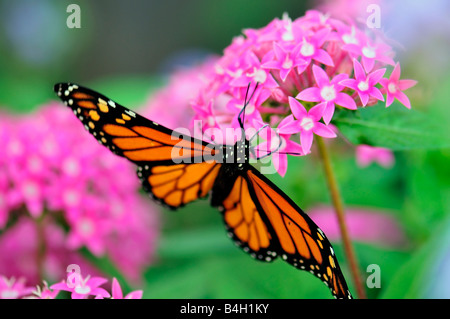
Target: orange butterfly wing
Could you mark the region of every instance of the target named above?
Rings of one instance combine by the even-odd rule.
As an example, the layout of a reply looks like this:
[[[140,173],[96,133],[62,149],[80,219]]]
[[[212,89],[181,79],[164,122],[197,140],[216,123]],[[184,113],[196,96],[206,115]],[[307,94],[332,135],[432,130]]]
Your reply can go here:
[[[279,256],[284,260],[297,268],[308,271],[323,281],[330,289],[333,295],[338,298],[351,298],[351,294],[348,289],[332,247],[322,230],[286,195],[270,181],[251,166],[244,173],[237,177],[230,193],[223,202],[221,207],[225,223],[232,239],[246,252],[256,259],[270,262]]]
[[[145,189],[152,194],[154,198],[172,208],[176,208],[207,195],[211,189],[220,167],[213,159],[218,150],[208,143],[183,135],[149,120],[96,92],[74,84],[62,83],[55,85],[55,91],[65,104],[70,107],[87,130],[103,145],[107,147],[116,154],[124,157],[138,165],[138,175],[142,182]]]
[[[193,164],[179,164],[168,166],[140,166],[138,169],[138,177],[142,180],[144,188],[147,192],[151,193],[153,197],[171,208],[177,208],[195,200],[207,196],[214,184],[221,165],[215,162],[204,162]]]
[[[217,150],[207,143],[190,137],[185,136],[149,120],[102,95],[89,89],[73,84],[62,83],[55,85],[55,91],[65,104],[69,106],[88,131],[103,145],[107,147],[116,154],[122,156],[139,165],[143,163],[147,165],[163,164],[170,165],[183,162],[198,163],[204,161],[204,157],[209,155],[212,159]]]

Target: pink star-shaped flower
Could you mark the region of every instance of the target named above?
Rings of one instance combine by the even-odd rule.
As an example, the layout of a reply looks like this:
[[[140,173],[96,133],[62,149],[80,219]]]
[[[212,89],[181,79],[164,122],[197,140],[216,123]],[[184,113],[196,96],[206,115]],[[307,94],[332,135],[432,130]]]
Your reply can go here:
[[[141,299],[144,291],[140,290],[133,291],[124,296],[120,285],[116,278],[113,278],[112,289],[112,299]]]
[[[379,100],[384,101],[384,97],[379,89],[374,86],[380,81],[384,74],[386,70],[385,68],[380,69],[373,72],[367,75],[366,74],[361,64],[355,59],[353,61],[355,79],[346,79],[340,82],[340,84],[355,90],[358,94],[364,107],[366,106],[371,96]]]
[[[394,68],[394,69],[389,78],[390,79],[382,78],[380,81],[380,83],[383,87],[386,93],[386,107],[390,106],[396,97],[404,106],[410,109],[411,105],[408,97],[402,91],[410,88],[417,84],[417,81],[408,79],[400,80],[400,76],[401,70],[400,65],[401,64],[397,63]]]
[[[310,63],[313,60],[326,65],[330,66],[334,66],[333,60],[329,54],[323,49],[321,49],[322,46],[328,38],[330,34],[330,29],[325,28],[317,32],[309,38],[303,38],[303,40],[300,44],[299,55],[306,63],[299,66],[298,71],[300,73],[302,73]]]
[[[368,40],[360,44],[351,43],[343,45],[343,49],[348,51],[348,52],[361,57],[362,63],[366,72],[370,72],[373,68],[376,60],[390,65],[394,65],[395,63],[394,61],[388,54],[391,49],[389,45],[381,43],[373,44]]]
[[[110,294],[104,289],[99,287],[108,281],[107,279],[99,277],[92,277],[88,276],[85,278],[78,274],[74,274],[72,278],[73,279],[68,285],[68,282],[64,280],[51,286],[50,288],[59,291],[68,291],[72,293],[71,296],[72,299],[85,299],[91,296],[100,296],[104,298],[109,298]]]
[[[254,83],[258,83],[262,84],[264,88],[276,88],[278,85],[268,70],[262,68],[261,63],[259,59],[253,51],[248,51],[241,59],[240,68],[241,72],[234,77],[230,82],[230,87],[242,87],[246,88],[250,82]]]
[[[48,287],[48,283],[44,280],[43,283],[44,285],[42,289],[40,286],[37,286],[35,290],[32,292],[33,294],[34,295],[28,298],[32,299],[55,299],[59,293],[59,291],[57,290],[52,290]]]
[[[360,167],[364,167],[368,166],[371,162],[376,162],[385,167],[391,167],[395,161],[394,156],[391,150],[385,148],[369,146],[370,145],[358,145],[356,148],[356,158],[357,162]]]
[[[3,276],[0,276],[0,299],[17,299],[30,294],[34,289],[31,287],[25,287],[25,278],[19,278],[17,281],[13,276],[9,279]]]
[[[302,48],[298,45],[291,48],[290,46],[284,47],[274,41],[273,50],[268,52],[262,59],[263,63],[261,67],[271,69],[278,69],[279,71],[281,80],[284,82],[291,71],[296,67],[301,66],[306,68],[307,62],[300,57],[299,56],[299,50]]]
[[[291,117],[287,117],[285,122],[281,128],[278,128],[280,134],[291,134],[300,133],[300,140],[302,149],[304,154],[310,153],[314,134],[327,138],[333,138],[337,136],[330,127],[318,121],[322,118],[325,107],[324,102],[313,107],[308,112],[300,102],[289,96],[289,103],[292,113],[296,120]]]
[[[308,88],[300,92],[296,97],[297,99],[312,102],[320,102],[326,105],[325,106],[323,117],[325,124],[329,124],[334,113],[335,107],[335,103],[349,109],[356,109],[357,107],[355,102],[347,93],[340,93],[345,87],[339,83],[343,80],[348,78],[348,74],[337,74],[331,81],[325,71],[320,67],[316,65],[313,65],[313,72],[316,83],[319,87],[314,87]]]

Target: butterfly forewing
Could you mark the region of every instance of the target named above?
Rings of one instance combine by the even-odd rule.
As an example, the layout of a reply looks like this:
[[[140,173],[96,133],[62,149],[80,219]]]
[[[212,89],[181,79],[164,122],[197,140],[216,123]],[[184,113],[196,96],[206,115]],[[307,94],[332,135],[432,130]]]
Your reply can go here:
[[[70,83],[55,84],[54,90],[66,105],[70,107],[87,130],[102,144],[118,155],[122,156],[139,165],[145,164],[149,165],[160,164],[169,165],[183,162],[190,163],[197,163],[203,161],[203,154],[215,155],[216,151],[210,144],[178,133],[147,119],[100,94],[89,89]]]

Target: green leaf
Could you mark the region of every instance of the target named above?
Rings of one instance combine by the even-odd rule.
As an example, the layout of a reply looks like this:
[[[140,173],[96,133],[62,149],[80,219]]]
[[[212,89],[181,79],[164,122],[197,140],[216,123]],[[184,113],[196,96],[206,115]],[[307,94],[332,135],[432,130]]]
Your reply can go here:
[[[344,109],[337,111],[332,123],[337,126],[341,133],[351,142],[355,144],[364,144],[381,147],[385,147],[394,150],[425,149],[437,149],[450,147],[450,136],[446,132],[446,126],[439,118],[429,114],[414,110],[409,110],[399,103],[394,102],[389,108],[385,108],[383,103],[379,103],[375,106],[359,109],[355,111]]]
[[[222,228],[213,227],[188,231],[166,235],[159,246],[159,261],[147,270],[145,277],[147,285],[144,289],[144,298],[328,298],[332,298],[330,291],[318,278],[305,271],[298,270],[280,259],[272,263],[264,263],[255,260],[234,245],[232,241],[226,236]]]
[[[436,298],[448,298],[448,278],[450,277],[448,252],[450,248],[450,219],[443,220],[440,225],[434,229],[433,235],[420,249],[416,251],[406,263],[402,265],[396,275],[390,281],[389,285],[382,295],[381,298],[407,298],[411,299]]]

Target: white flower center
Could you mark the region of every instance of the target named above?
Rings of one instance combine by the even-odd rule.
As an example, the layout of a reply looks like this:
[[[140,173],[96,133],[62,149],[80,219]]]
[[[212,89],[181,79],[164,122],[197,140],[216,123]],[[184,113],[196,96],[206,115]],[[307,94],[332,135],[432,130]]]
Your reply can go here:
[[[7,147],[7,152],[14,156],[18,156],[22,154],[23,152],[23,146],[20,141],[14,140],[10,142]]]
[[[294,36],[291,29],[288,29],[287,31],[282,34],[282,39],[285,41],[292,41],[294,40]]]
[[[352,35],[350,34],[344,34],[342,37],[343,42],[346,44],[358,44],[358,40]]]
[[[282,68],[284,69],[288,69],[292,68],[293,64],[293,62],[289,57],[288,55],[283,63]]]
[[[304,56],[306,57],[311,56],[315,53],[315,49],[313,45],[305,41],[304,41],[301,48],[300,53]]]
[[[388,84],[388,91],[391,93],[396,93],[397,91],[397,85],[394,83],[392,82]]]
[[[323,87],[320,93],[322,98],[326,101],[330,101],[335,99],[336,97],[336,92],[333,86],[327,86]]]
[[[357,86],[360,91],[367,91],[369,87],[368,83],[366,81],[362,81],[358,83],[358,86]]]
[[[220,65],[218,64],[217,63],[214,67],[216,73],[220,75],[223,75],[225,72],[224,68]]]
[[[308,131],[312,129],[314,126],[314,121],[310,118],[307,117],[303,118],[300,124],[300,126],[304,129]]]
[[[248,104],[245,109],[245,114],[247,115],[252,114],[255,110],[255,106],[252,104]]]
[[[214,127],[215,125],[215,118],[212,116],[208,116],[207,121],[207,122],[209,126]]]
[[[255,66],[252,73],[249,73],[245,74],[249,77],[252,77],[256,82],[260,83],[264,83],[266,80],[267,76],[266,72],[262,69],[256,69]]]
[[[372,59],[376,57],[376,53],[374,49],[373,48],[365,47],[362,49],[362,53],[365,57],[370,58]]]
[[[92,289],[88,286],[80,286],[82,285],[75,287],[75,289],[74,289],[76,293],[86,295],[84,294],[89,294],[91,290]]]
[[[33,182],[26,182],[23,187],[23,192],[24,196],[28,199],[32,199],[37,197],[38,193],[38,189],[37,185]]]
[[[44,155],[50,156],[55,154],[57,147],[57,146],[53,141],[49,140],[45,140],[41,147],[41,151],[42,151]]]
[[[67,159],[66,159],[63,164],[63,169],[66,174],[70,176],[75,176],[79,175],[80,171],[80,166],[78,162],[74,159],[71,158]]]
[[[79,203],[80,197],[76,191],[72,190],[67,190],[63,195],[63,199],[66,205],[73,206],[77,205]]]
[[[16,299],[19,295],[18,291],[16,290],[10,289],[6,289],[1,292],[1,299]]]
[[[271,152],[275,152],[275,151],[284,149],[286,142],[284,138],[280,136],[279,138],[273,138],[271,141],[270,146],[270,150]]]
[[[36,173],[41,171],[42,169],[42,164],[41,160],[37,157],[30,157],[28,161],[28,167],[31,172]]]
[[[78,227],[81,234],[82,233],[84,235],[89,235],[93,233],[94,229],[94,227],[92,221],[86,218],[85,218],[81,220]]]
[[[356,31],[354,27],[352,27],[351,32],[350,34],[345,34],[342,36],[342,40],[347,44],[357,44],[359,43],[356,37],[355,38],[356,32]]]

